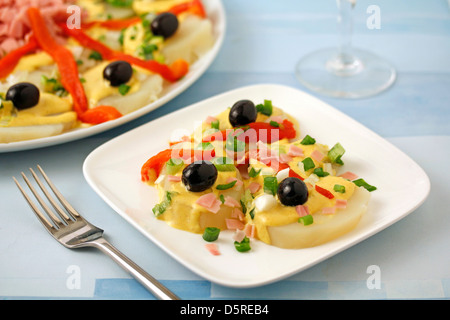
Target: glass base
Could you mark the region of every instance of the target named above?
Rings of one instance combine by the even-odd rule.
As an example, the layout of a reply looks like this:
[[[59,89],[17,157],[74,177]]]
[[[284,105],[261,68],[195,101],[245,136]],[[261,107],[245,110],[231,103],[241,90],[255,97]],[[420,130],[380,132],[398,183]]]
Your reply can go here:
[[[306,56],[298,62],[295,71],[298,80],[309,89],[315,92],[328,96],[343,98],[361,98],[370,96],[381,92],[390,87],[394,82],[396,78],[396,71],[389,64],[377,56],[369,52],[358,49],[353,49],[354,58],[350,59],[346,58],[344,63],[338,58],[338,53],[336,48],[318,50]]]

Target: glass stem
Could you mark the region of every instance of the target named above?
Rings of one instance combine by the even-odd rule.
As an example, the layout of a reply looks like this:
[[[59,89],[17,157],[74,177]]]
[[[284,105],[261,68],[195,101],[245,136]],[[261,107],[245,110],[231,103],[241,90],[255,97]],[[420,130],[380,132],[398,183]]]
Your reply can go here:
[[[360,72],[362,67],[360,62],[353,54],[352,46],[353,24],[353,11],[356,0],[336,0],[338,9],[338,28],[339,36],[338,53],[327,65],[329,71],[341,76],[350,76]]]
[[[350,0],[337,0],[338,12],[339,12],[338,17],[339,40],[338,49],[340,58],[344,64],[349,64],[353,63],[352,46],[353,22],[353,15],[354,1]]]

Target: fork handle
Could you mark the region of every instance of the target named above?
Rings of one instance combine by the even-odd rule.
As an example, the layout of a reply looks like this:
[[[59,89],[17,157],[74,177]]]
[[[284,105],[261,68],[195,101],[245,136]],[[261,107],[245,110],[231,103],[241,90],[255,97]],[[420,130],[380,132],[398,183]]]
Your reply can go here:
[[[90,242],[95,247],[99,249],[110,257],[137,280],[146,288],[157,298],[163,300],[179,300],[179,297],[177,296],[169,290],[158,281],[141,268],[112,245],[105,239],[105,238],[101,237],[97,239]]]

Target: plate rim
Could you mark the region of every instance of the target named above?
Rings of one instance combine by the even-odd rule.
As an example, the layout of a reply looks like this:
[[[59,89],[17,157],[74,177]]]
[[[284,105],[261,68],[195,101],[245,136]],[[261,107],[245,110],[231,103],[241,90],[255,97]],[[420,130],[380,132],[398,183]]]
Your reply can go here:
[[[306,92],[290,86],[273,83],[263,83],[236,88],[210,97],[202,100],[141,125],[110,140],[97,147],[86,157],[82,168],[84,177],[93,190],[118,214],[167,254],[173,258],[185,267],[200,276],[214,283],[228,287],[239,288],[250,288],[269,284],[281,280],[305,270],[369,238],[390,226],[401,220],[421,206],[427,199],[431,189],[430,179],[424,169],[407,154],[390,142],[372,130],[333,106]],[[153,126],[155,122],[169,119],[185,112],[189,109],[201,108],[202,105],[223,97],[234,94],[240,91],[252,90],[267,87],[285,90],[291,90],[303,94],[343,117],[346,121],[350,121],[377,139],[382,141],[384,145],[399,153],[418,170],[425,184],[421,190],[419,199],[415,201],[413,206],[411,206],[401,214],[396,215],[395,219],[389,219],[389,221],[381,224],[367,232],[362,236],[358,236],[353,240],[348,242],[344,245],[329,251],[300,268],[294,269],[281,273],[277,276],[261,280],[257,280],[245,282],[232,282],[215,277],[198,268],[198,267],[188,263],[180,256],[164,247],[164,244],[150,235],[135,221],[127,214],[117,207],[115,203],[109,198],[99,189],[90,173],[90,164],[97,156],[101,156],[104,149],[111,146],[130,135],[137,134],[148,127]]]
[[[75,130],[52,136],[28,140],[6,143],[0,143],[0,153],[5,153],[37,149],[62,144],[78,140],[114,129],[139,118],[163,106],[181,94],[194,84],[208,69],[216,59],[224,42],[227,26],[226,12],[222,0],[207,0],[214,1],[218,9],[218,23],[215,27],[219,32],[213,47],[199,60],[192,65],[195,72],[190,74],[190,78],[183,79],[176,84],[180,84],[153,102],[121,117],[117,119],[86,128],[80,128]]]

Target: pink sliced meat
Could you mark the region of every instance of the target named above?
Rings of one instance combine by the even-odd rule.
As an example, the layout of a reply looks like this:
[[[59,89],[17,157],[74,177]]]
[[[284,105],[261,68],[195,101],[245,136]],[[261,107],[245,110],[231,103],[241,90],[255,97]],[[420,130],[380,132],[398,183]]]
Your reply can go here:
[[[217,244],[213,243],[207,243],[206,245],[205,243],[205,248],[213,255],[220,255],[220,252],[218,248]]]
[[[345,179],[352,180],[350,181],[357,179],[358,177],[357,175],[352,172],[348,171],[344,173],[338,176],[341,177]]]
[[[75,0],[0,0],[0,59],[6,54],[24,44],[31,33],[30,25],[27,13],[27,9],[31,7],[35,7],[39,8],[48,28],[52,32],[55,39],[63,44],[65,40],[59,30],[58,23],[65,22],[71,13],[67,12],[68,5],[74,4]],[[83,13],[80,19],[86,15]]]
[[[199,205],[205,208],[209,211],[213,213],[217,213],[220,209],[221,202],[213,192],[206,194],[199,197],[196,202]]]

